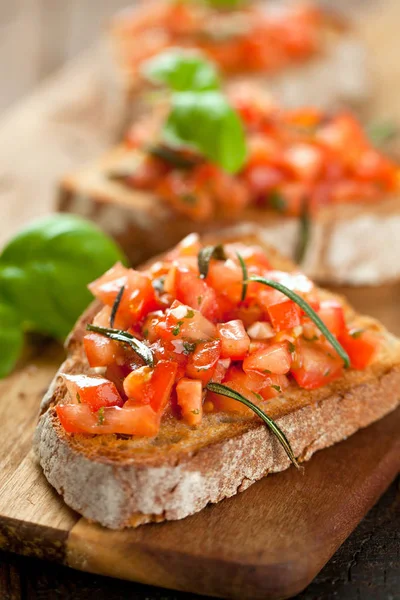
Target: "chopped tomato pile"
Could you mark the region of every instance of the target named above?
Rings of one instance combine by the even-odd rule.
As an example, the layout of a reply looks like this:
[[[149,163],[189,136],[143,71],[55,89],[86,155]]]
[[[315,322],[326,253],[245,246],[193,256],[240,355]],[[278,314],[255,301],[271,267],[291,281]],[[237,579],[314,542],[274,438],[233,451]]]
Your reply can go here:
[[[219,65],[224,72],[232,73],[254,71],[275,72],[291,64],[307,59],[321,49],[323,38],[323,19],[319,9],[308,5],[298,6],[267,7],[254,4],[234,10],[219,10],[198,2],[165,1],[160,3],[143,2],[142,6],[131,13],[124,11],[116,20],[116,31],[126,43],[126,61],[132,70],[136,71],[142,61],[153,56],[166,48],[175,46],[199,49]],[[135,43],[128,44],[131,39]]]
[[[176,211],[196,221],[211,220],[215,215],[238,214],[246,207],[268,208],[289,216],[298,217],[306,210],[312,216],[325,205],[356,203],[374,203],[399,190],[399,167],[372,145],[359,122],[349,112],[328,116],[317,109],[306,108],[293,111],[281,110],[269,102],[249,98],[249,93],[238,89],[231,99],[245,126],[247,139],[248,157],[242,170],[234,175],[224,172],[221,168],[200,159],[196,161],[186,149],[179,156],[193,161],[190,167],[178,169],[171,160],[147,154],[132,174],[124,179],[125,184],[137,188],[153,191]],[[126,143],[128,147],[143,148],[141,123],[127,135]]]
[[[256,275],[278,282],[296,293],[312,307],[349,355],[353,368],[363,369],[371,363],[381,344],[380,334],[370,329],[357,329],[347,324],[343,306],[336,299],[326,299],[307,277],[298,272],[288,273],[274,270],[260,248],[238,244],[225,244],[223,255],[209,260],[206,275],[200,264],[199,253],[202,248],[197,234],[191,234],[163,259],[141,272],[117,264],[89,286],[92,293],[104,305],[95,317],[83,341],[89,366],[97,369],[91,374],[65,374],[64,379],[68,392],[65,404],[56,405],[57,415],[68,433],[113,433],[146,436],[157,435],[163,415],[182,420],[190,427],[200,424],[204,412],[228,411],[251,414],[249,408],[238,401],[207,390],[209,382],[222,384],[241,394],[253,403],[270,400],[290,388],[316,389],[338,379],[343,373],[343,361],[315,324],[294,301],[281,292],[255,281],[248,281],[246,295],[243,301],[243,266],[238,259],[238,252],[246,265],[249,277]],[[119,335],[118,339],[110,339],[104,332]]]

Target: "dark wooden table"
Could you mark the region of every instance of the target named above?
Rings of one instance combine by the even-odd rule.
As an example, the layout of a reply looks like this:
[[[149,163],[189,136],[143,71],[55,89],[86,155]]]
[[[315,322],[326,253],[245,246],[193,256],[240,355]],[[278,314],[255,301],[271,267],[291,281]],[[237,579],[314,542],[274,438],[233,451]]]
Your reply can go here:
[[[297,596],[297,600],[400,600],[400,478],[398,478],[333,557],[309,587],[301,594]],[[186,600],[202,597],[86,574],[38,560],[0,552],[0,600],[86,600],[93,597],[97,600]]]

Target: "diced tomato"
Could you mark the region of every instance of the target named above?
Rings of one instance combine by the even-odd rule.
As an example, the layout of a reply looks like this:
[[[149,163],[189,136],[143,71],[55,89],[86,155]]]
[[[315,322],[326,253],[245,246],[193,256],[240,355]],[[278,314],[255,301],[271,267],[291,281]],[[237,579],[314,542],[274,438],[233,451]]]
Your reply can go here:
[[[100,277],[88,285],[89,289],[94,296],[99,299],[105,304],[109,306],[113,305],[114,301],[122,286],[126,285],[128,273],[128,269],[118,262]]]
[[[270,345],[266,345],[244,359],[243,364],[243,370],[247,373],[250,371],[257,371],[261,373],[272,373],[280,375],[286,374],[290,370],[291,364],[291,355],[286,344],[274,344]]]
[[[339,337],[339,341],[350,357],[351,366],[356,369],[363,369],[370,365],[378,351],[382,343],[382,338],[378,333],[371,330],[365,330],[354,328],[352,328],[343,332]]]
[[[231,259],[224,262],[220,261],[211,261],[206,281],[216,292],[229,298],[232,303],[238,304],[241,298],[243,283],[243,274],[239,264]]]
[[[204,221],[211,218],[214,208],[211,195],[206,189],[202,189],[190,176],[179,170],[172,170],[158,182],[154,192],[159,196],[173,208],[180,213],[196,221]]]
[[[149,406],[144,406],[129,408],[109,407],[101,408],[96,412],[91,412],[89,405],[65,404],[67,405],[56,405],[56,411],[59,419],[66,432],[71,433],[100,434],[121,434],[154,437],[159,432],[160,420],[159,415]]]
[[[96,411],[103,407],[112,406],[123,406],[123,400],[118,392],[114,383],[102,377],[94,377],[83,375],[63,374],[62,376],[65,383],[72,402],[87,405],[92,411]]]
[[[125,378],[123,386],[126,395],[129,399],[133,399],[141,403],[146,404],[150,403],[151,395],[151,384],[153,373],[153,369],[147,365],[134,370]]]
[[[216,294],[213,288],[208,285],[204,280],[200,279],[198,275],[192,272],[182,270],[178,268],[175,274],[175,295],[176,299],[189,306],[199,311],[207,318],[211,320],[215,317],[217,302]]]
[[[231,358],[234,360],[238,360],[243,359],[247,352],[250,344],[250,339],[241,320],[235,320],[225,323],[217,324],[218,336],[221,341],[221,356],[224,358]]]
[[[305,143],[294,143],[285,150],[284,155],[284,163],[292,172],[296,178],[302,181],[313,181],[319,176],[322,170],[324,162],[322,150],[315,146]]]
[[[239,367],[231,367],[228,371],[224,380],[223,385],[234,390],[252,402],[257,404],[258,400],[256,394],[260,392],[265,384],[265,379],[261,374],[253,372],[247,376]],[[235,412],[251,416],[252,412],[246,405],[238,401],[223,395],[212,392],[208,392],[207,399],[213,403],[215,410],[230,412]]]
[[[338,302],[334,300],[322,300],[318,312],[320,317],[331,333],[332,333],[337,337],[344,331],[345,327],[345,322],[344,311],[342,305]]]
[[[212,376],[211,381],[218,383],[221,383],[224,379],[229,368],[231,364],[231,359],[227,358],[223,359],[218,360],[216,365]]]
[[[189,306],[178,301],[174,301],[170,308],[166,312],[167,316],[166,325],[170,340],[184,338],[192,341],[207,340],[216,337],[216,327],[198,311]]]
[[[190,425],[198,425],[202,419],[202,382],[186,378],[181,378],[176,387],[177,397],[177,402],[181,409],[183,419]]]
[[[291,329],[300,325],[301,321],[300,316],[301,312],[297,304],[295,304],[292,300],[286,299],[288,300],[268,306],[267,311],[273,327],[277,332],[287,329]]]
[[[299,386],[305,389],[310,390],[323,386],[333,381],[342,375],[343,371],[343,362],[333,349],[327,348],[323,345],[317,342],[310,342],[303,340],[297,340],[296,345],[295,360],[290,370]]]
[[[123,347],[117,342],[109,339],[97,333],[89,333],[84,336],[83,341],[85,351],[90,367],[102,367],[111,365],[119,359],[123,357]]]
[[[177,364],[169,361],[159,361],[156,365],[151,382],[152,388],[152,398],[150,402],[151,406],[156,413],[161,414],[164,412],[170,398],[172,388],[177,374],[178,366]]]
[[[208,342],[201,342],[197,344],[195,350],[189,356],[186,368],[186,372],[187,376],[193,379],[199,380],[203,382],[203,384],[207,384],[213,376],[214,370],[221,354],[221,340],[213,340]]]
[[[287,375],[267,374],[265,377],[265,383],[263,387],[259,392],[264,400],[268,400],[277,396],[283,392],[289,385],[289,381]]]
[[[197,257],[198,254],[202,247],[198,233],[191,233],[178,243],[176,247],[170,252],[166,256],[168,260],[173,260],[180,257],[185,256],[192,256]]]

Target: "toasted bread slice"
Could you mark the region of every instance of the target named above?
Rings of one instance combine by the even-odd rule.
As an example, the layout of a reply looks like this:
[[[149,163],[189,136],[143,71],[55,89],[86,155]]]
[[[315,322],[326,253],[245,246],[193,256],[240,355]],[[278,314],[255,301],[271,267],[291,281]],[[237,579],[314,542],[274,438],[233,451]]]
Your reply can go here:
[[[123,528],[154,521],[181,519],[246,488],[266,474],[287,469],[290,461],[275,438],[257,417],[230,413],[207,413],[198,427],[190,427],[172,417],[164,416],[158,437],[152,439],[117,435],[88,436],[80,434],[68,435],[59,422],[54,406],[63,400],[67,392],[62,378],[57,374],[43,401],[35,438],[36,453],[48,480],[64,498],[65,502],[87,518],[111,528]],[[384,335],[384,344],[371,365],[364,371],[347,370],[342,378],[322,388],[307,392],[294,385],[277,397],[259,404],[287,435],[299,460],[306,461],[318,450],[336,443],[395,409],[400,404],[400,342],[373,319],[355,314],[351,307],[345,305],[347,321],[358,327],[377,329]],[[94,303],[77,324],[67,343],[68,357],[58,373],[90,373],[82,341],[86,325],[98,311],[99,305]],[[270,259],[274,267],[283,270],[291,270],[292,264],[266,247]],[[234,241],[263,243],[255,234]],[[320,292],[331,298],[329,292]]]
[[[257,225],[260,238],[291,258],[295,259],[300,237],[300,224],[298,218],[286,217],[268,209],[248,208],[237,214],[218,216],[211,222],[195,222],[185,216],[176,213],[152,193],[132,189],[110,176],[111,173],[120,173],[130,169],[138,158],[136,151],[128,150],[124,145],[120,145],[97,161],[79,171],[66,176],[61,183],[58,206],[61,211],[76,213],[89,218],[97,223],[120,243],[133,264],[138,264],[152,256],[168,249],[193,230],[203,233],[227,227],[234,228],[240,234],[249,230],[246,224]],[[323,206],[313,221],[301,267],[306,274],[317,281],[341,285],[376,285],[398,279],[400,275],[400,263],[392,258],[400,253],[400,238],[398,234],[400,219],[400,198],[388,197],[380,202]]]
[[[359,111],[364,108],[371,96],[371,75],[368,68],[367,51],[351,25],[344,16],[335,15],[326,11],[323,18],[322,48],[318,54],[307,60],[300,62],[275,73],[250,73],[224,77],[227,88],[243,81],[247,84],[256,85],[273,94],[285,107],[292,108],[311,104],[320,108],[333,109],[346,106]],[[111,24],[102,45],[102,56],[106,117],[109,128],[119,137],[129,124],[148,107],[148,97],[153,88],[141,75],[137,65],[131,58],[132,53],[137,56],[138,39],[126,32],[124,11],[121,16],[117,15]],[[131,20],[141,9],[140,5],[129,10]],[[157,52],[157,39],[154,51]],[[147,35],[146,43],[150,42]]]

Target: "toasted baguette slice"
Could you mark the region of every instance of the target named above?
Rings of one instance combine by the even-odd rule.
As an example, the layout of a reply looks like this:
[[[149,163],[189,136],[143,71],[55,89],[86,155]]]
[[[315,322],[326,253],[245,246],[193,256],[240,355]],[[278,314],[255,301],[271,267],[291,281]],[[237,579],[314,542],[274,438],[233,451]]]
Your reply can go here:
[[[66,434],[58,419],[54,406],[65,398],[66,390],[62,378],[57,374],[43,401],[35,438],[35,447],[38,458],[48,480],[64,498],[65,502],[87,518],[116,529],[157,521],[181,519],[246,488],[265,475],[286,469],[289,465],[289,459],[275,438],[257,417],[222,413],[206,414],[198,427],[192,428],[171,417],[164,417],[159,435],[154,439],[116,435],[87,436]],[[346,304],[346,319],[357,327],[368,327],[382,331],[385,342],[373,364],[364,371],[347,370],[341,379],[323,388],[307,392],[294,385],[284,394],[263,403],[262,407],[277,423],[288,437],[299,460],[306,461],[318,450],[336,443],[395,409],[400,404],[400,342],[375,321],[358,315]],[[67,343],[68,358],[61,367],[59,373],[90,373],[82,342],[86,323],[91,320],[100,307],[95,302],[77,324]],[[291,270],[291,264],[266,247],[272,266],[282,270]],[[263,243],[255,236],[241,237],[240,242]],[[219,236],[218,241],[228,241]]]
[[[343,17],[326,12],[324,16],[322,49],[318,55],[273,74],[252,73],[226,77],[225,81],[228,88],[233,84],[244,81],[251,85],[255,84],[274,95],[283,105],[292,108],[311,104],[321,108],[332,109],[351,106],[355,110],[363,110],[371,96],[371,75],[369,71],[366,49],[348,21]],[[145,111],[152,88],[139,73],[136,65],[130,58],[132,52],[140,41],[126,33],[123,23],[126,14],[122,14],[120,19],[118,14],[111,24],[101,47],[107,125],[118,137],[137,116]],[[129,11],[132,18],[141,11],[140,4]]]
[[[80,214],[96,222],[120,243],[133,264],[137,264],[175,245],[183,237],[194,230],[203,233],[227,227],[234,228],[239,235],[248,229],[247,224],[257,224],[260,238],[291,258],[295,259],[300,236],[300,224],[298,218],[284,217],[268,209],[249,208],[237,214],[225,215],[210,222],[195,222],[185,216],[174,213],[164,202],[151,193],[132,189],[109,176],[110,173],[121,173],[132,168],[138,158],[133,151],[121,145],[85,168],[66,176],[61,183],[58,210]],[[306,274],[317,281],[341,285],[378,285],[400,278],[400,262],[392,258],[400,253],[400,198],[388,197],[376,203],[336,205],[323,207],[313,221],[301,267]]]

